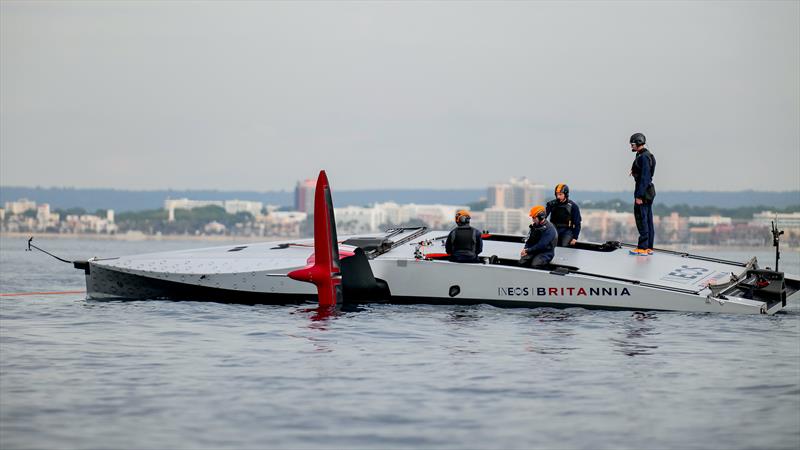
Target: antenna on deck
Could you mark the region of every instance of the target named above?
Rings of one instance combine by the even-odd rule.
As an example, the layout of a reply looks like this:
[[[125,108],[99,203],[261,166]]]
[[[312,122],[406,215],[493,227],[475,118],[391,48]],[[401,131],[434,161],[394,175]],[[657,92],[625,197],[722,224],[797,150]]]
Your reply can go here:
[[[778,264],[779,264],[780,254],[779,244],[780,242],[780,236],[784,234],[784,231],[777,228],[777,216],[776,220],[771,222],[771,231],[773,238],[773,245],[775,248],[775,272],[779,271]]]

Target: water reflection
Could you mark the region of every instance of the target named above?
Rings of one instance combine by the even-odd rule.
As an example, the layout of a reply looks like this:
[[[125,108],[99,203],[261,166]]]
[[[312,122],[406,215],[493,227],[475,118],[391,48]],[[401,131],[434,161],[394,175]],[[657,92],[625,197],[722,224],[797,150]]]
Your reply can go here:
[[[290,313],[291,314],[299,313],[307,316],[311,322],[309,328],[320,330],[327,330],[326,326],[330,320],[335,318],[341,315],[341,311],[335,307],[317,307],[313,308],[300,308]]]
[[[460,325],[472,323],[476,322],[483,318],[483,314],[480,312],[478,307],[472,307],[464,308],[453,309],[446,315],[446,322]]]
[[[530,316],[541,322],[556,322],[569,321],[575,317],[574,313],[564,310],[559,310],[543,309],[534,309]]]
[[[653,325],[653,321],[658,319],[656,314],[652,313],[638,312],[634,312],[631,316],[631,320],[627,321],[622,324],[623,330],[621,338],[611,338],[611,342],[617,347],[616,351],[624,354],[628,356],[640,356],[653,354],[652,350],[657,349],[658,345],[648,345],[651,336],[656,336],[660,334]]]
[[[564,346],[568,342],[572,342],[576,333],[570,324],[576,322],[577,314],[574,312],[561,309],[551,309],[539,308],[530,312],[528,316],[532,318],[541,325],[545,325],[545,328],[540,327],[534,328],[535,337],[535,341],[528,341],[524,347],[525,351],[545,355],[553,355],[564,354],[577,348],[578,347]]]
[[[306,317],[309,321],[305,327],[300,327],[317,332],[327,332],[332,321],[343,314],[334,307],[317,307],[315,308],[299,308],[289,313],[293,315],[298,314]],[[333,351],[325,337],[318,335],[286,333],[287,336],[304,340],[309,342],[313,345],[315,353],[329,353]]]

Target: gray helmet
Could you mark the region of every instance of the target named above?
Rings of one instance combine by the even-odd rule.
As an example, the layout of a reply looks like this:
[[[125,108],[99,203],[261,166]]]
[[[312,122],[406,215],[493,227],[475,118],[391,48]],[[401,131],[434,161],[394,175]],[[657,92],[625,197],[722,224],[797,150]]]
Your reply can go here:
[[[630,143],[632,144],[641,145],[645,145],[646,143],[646,139],[644,134],[640,133],[634,133],[630,138]]]

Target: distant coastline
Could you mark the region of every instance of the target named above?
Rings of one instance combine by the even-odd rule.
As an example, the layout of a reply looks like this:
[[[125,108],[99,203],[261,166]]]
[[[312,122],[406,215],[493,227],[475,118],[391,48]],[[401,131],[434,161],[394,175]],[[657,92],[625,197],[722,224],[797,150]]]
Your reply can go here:
[[[244,236],[214,235],[152,235],[140,233],[99,234],[85,233],[77,233],[73,234],[63,233],[41,232],[32,233],[12,232],[1,231],[0,234],[0,239],[21,239],[25,241],[30,237],[34,237],[34,240],[51,239],[107,240],[110,241],[187,241],[210,242],[265,242],[290,239],[292,238],[274,237]]]
[[[117,213],[162,208],[166,199],[187,198],[209,200],[224,200],[235,199],[260,202],[285,207],[293,205],[295,192],[287,190],[275,191],[163,190],[144,191],[128,190],[26,187],[14,186],[0,186],[0,205],[23,198],[40,203],[48,203],[54,209],[83,208],[90,212],[100,209],[114,209]],[[487,196],[487,189],[483,187],[475,189],[395,189],[347,190],[335,191],[335,203],[336,207],[349,206],[361,206],[383,202],[430,204],[435,203],[460,205],[475,202]],[[713,206],[720,208],[734,208],[746,206],[763,206],[767,208],[782,208],[800,204],[800,191],[756,191],[752,190],[724,192],[712,191],[665,191],[658,192],[657,203],[663,205]],[[580,203],[588,201],[597,202],[616,200],[630,200],[632,195],[630,191],[578,190],[573,186],[573,198]]]
[[[151,235],[136,233],[104,234],[91,234],[87,233],[77,234],[53,233],[36,233],[0,232],[0,239],[5,240],[19,239],[22,245],[32,236],[39,241],[46,239],[72,239],[95,240],[124,241],[182,241],[215,242],[223,243],[228,242],[263,242],[292,240],[294,238],[281,237],[237,236],[215,235],[201,235],[197,236],[187,235]],[[657,247],[669,250],[680,251],[751,251],[756,250],[765,251],[775,249],[771,246],[750,246],[742,245],[720,246],[689,244],[666,244]],[[782,244],[781,249],[790,252],[800,254],[800,247],[790,247]],[[299,240],[308,238],[295,238]]]

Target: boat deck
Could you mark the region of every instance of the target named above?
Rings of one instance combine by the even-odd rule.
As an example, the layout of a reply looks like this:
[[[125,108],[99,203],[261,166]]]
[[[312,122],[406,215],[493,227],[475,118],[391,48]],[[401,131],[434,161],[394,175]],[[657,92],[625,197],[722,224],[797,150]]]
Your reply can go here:
[[[743,263],[728,263],[714,260],[702,259],[692,256],[657,250],[650,256],[639,256],[631,255],[626,247],[605,251],[558,247],[552,264],[569,268],[586,275],[597,275],[607,278],[636,281],[661,287],[699,292],[705,289],[709,283],[723,283],[729,281],[731,273],[738,276],[747,271]],[[519,260],[519,253],[524,246],[520,243],[486,240],[483,244],[482,257],[496,256],[502,260],[510,261]],[[380,256],[379,258],[401,259],[414,257],[414,245],[404,245]],[[423,253],[444,253],[444,239],[435,239],[431,246],[424,247]],[[447,232],[430,232],[418,240],[433,239],[441,236]]]

